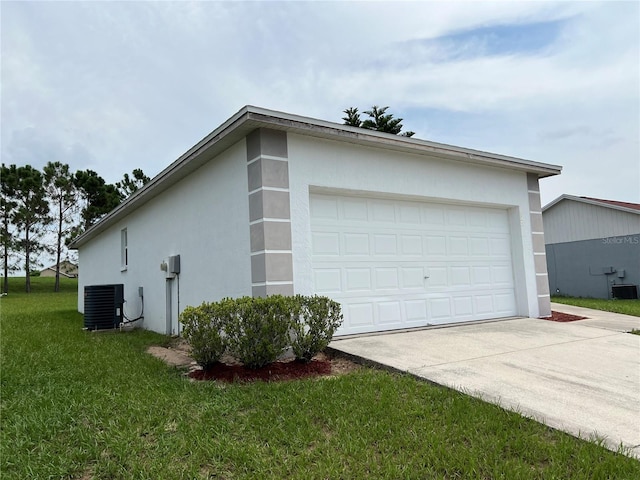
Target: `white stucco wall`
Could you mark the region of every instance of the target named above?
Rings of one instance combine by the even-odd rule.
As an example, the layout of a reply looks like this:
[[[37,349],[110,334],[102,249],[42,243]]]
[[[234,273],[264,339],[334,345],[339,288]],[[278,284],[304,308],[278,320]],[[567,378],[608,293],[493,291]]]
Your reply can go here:
[[[367,194],[371,196],[388,195],[393,198],[454,203],[458,202],[500,207],[509,209],[516,294],[519,315],[537,317],[539,312],[534,261],[533,256],[526,174],[503,169],[475,166],[445,160],[342,143],[288,133],[288,142],[294,281],[295,293],[313,294],[309,202],[309,190]]]
[[[79,248],[80,273],[79,282],[79,311],[83,311],[83,290],[85,285],[120,283],[125,285],[125,312],[129,317],[138,316],[141,307],[137,287],[144,287],[144,328],[165,333],[166,317],[166,273],[160,270],[160,264],[172,255],[181,255],[181,272],[179,277],[180,311],[186,306],[220,299],[227,296],[251,295],[251,279],[247,183],[246,144],[242,140],[175,185],[135,211],[117,224]],[[127,227],[129,256],[129,264],[126,271],[121,271],[120,250],[120,231]],[[173,325],[177,334],[177,308],[178,279],[171,281]]]

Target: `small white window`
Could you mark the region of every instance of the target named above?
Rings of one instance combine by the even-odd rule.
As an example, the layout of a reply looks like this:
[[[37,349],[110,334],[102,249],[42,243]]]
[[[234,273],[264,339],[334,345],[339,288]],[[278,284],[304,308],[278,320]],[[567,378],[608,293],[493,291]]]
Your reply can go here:
[[[121,270],[127,270],[128,266],[128,247],[127,232],[127,228],[121,230]]]

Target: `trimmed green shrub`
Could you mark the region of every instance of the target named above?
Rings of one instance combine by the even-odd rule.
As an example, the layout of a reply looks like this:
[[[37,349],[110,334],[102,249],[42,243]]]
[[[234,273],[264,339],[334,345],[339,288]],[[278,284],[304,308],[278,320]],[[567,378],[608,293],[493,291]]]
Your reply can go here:
[[[329,344],[337,328],[342,324],[343,318],[341,311],[340,304],[326,297],[297,295],[291,298],[292,321],[291,326],[293,334],[291,344],[296,359],[308,362]]]
[[[264,298],[245,297],[234,299],[226,298],[218,302],[204,303],[198,307],[186,307],[180,317],[184,336],[191,345],[193,358],[204,368],[208,368],[217,362],[226,351],[249,368],[258,368],[273,362],[290,346],[297,359],[308,362],[320,351],[326,347],[343,319],[339,304],[326,297],[297,295],[293,297],[275,295]]]
[[[262,298],[243,297],[235,300],[232,308],[232,314],[227,317],[228,321],[224,326],[224,331],[227,337],[229,352],[247,367],[252,368],[258,368],[273,362],[280,356],[289,345],[290,316],[290,303],[287,298],[279,295]]]
[[[204,368],[208,368],[220,360],[226,349],[226,343],[225,339],[222,335],[223,327],[227,322],[225,316],[226,312],[224,301],[215,303],[204,303],[198,307],[187,306],[180,316],[180,320],[183,326],[183,335],[192,347],[192,355],[195,361]]]

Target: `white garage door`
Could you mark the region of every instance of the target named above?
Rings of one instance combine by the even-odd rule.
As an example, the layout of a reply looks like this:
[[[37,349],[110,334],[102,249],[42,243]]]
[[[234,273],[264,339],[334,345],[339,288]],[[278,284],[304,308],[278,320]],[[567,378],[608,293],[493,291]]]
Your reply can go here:
[[[516,308],[510,245],[510,235],[507,211],[503,209],[344,196],[312,194],[310,198],[314,289],[317,294],[328,296],[341,303],[345,319],[337,335],[343,335],[514,316]]]

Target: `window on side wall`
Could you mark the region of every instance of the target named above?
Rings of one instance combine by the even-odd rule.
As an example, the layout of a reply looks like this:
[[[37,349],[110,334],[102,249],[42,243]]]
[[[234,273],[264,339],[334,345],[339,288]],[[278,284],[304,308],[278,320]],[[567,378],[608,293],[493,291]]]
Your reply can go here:
[[[121,270],[123,271],[127,270],[128,266],[128,250],[127,229],[125,228],[121,230]]]

